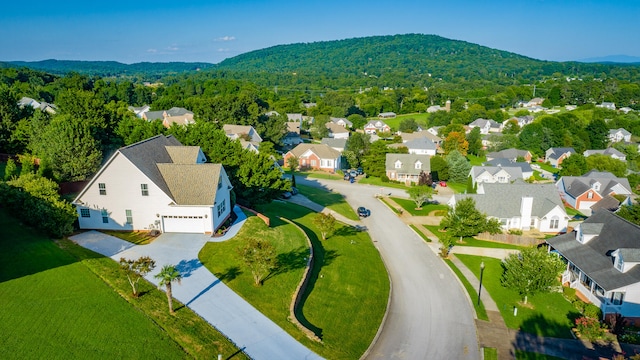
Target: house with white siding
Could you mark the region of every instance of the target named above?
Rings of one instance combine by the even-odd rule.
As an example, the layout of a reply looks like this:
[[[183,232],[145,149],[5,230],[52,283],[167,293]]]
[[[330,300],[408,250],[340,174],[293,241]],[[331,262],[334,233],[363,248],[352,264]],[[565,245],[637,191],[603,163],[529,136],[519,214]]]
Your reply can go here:
[[[221,164],[206,163],[206,157],[198,146],[184,146],[172,136],[161,135],[121,148],[115,152],[73,201],[78,213],[79,227],[83,229],[128,230],[160,230],[164,232],[177,232],[213,234],[230,215],[232,205],[230,197],[231,184],[225,170]]]

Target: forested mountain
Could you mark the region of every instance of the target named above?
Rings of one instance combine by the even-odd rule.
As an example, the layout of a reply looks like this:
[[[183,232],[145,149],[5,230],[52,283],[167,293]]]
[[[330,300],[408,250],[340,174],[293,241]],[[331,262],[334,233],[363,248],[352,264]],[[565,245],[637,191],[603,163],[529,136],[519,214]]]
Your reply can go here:
[[[262,85],[274,85],[263,83],[268,79],[273,79],[274,74],[280,75],[279,83],[296,83],[295,78],[313,79],[324,83],[328,79],[338,79],[358,85],[399,86],[427,86],[435,81],[458,82],[485,80],[503,84],[528,83],[552,76],[571,76],[614,77],[621,80],[640,80],[640,67],[627,65],[612,65],[543,61],[462,41],[452,40],[434,35],[408,34],[391,36],[379,36],[276,46],[239,55],[223,61],[217,66],[218,70],[238,71],[247,74],[262,74]]]
[[[180,62],[158,63],[145,62],[130,64],[126,64],[114,61],[87,61],[55,60],[51,59],[47,60],[33,62],[17,61],[0,63],[0,67],[26,67],[47,72],[52,74],[63,75],[72,72],[89,75],[94,75],[102,77],[138,77],[144,80],[153,80],[165,76],[197,71],[214,67],[215,65],[208,63],[192,63]]]

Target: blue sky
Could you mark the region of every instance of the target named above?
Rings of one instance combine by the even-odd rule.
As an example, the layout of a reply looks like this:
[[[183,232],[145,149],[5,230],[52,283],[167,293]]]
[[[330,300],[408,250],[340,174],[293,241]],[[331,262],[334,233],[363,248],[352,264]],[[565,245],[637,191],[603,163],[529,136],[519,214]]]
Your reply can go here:
[[[226,58],[250,51],[281,44],[334,40],[357,37],[414,33],[435,34],[451,39],[462,40],[543,60],[565,61],[621,54],[640,57],[640,0],[488,0],[416,1],[412,0],[326,1],[259,1],[255,0],[215,1],[114,0],[110,1],[50,1],[33,0],[25,3],[14,1],[3,5],[0,11],[0,61],[57,59],[64,60],[112,60],[127,63],[180,61],[217,63]]]

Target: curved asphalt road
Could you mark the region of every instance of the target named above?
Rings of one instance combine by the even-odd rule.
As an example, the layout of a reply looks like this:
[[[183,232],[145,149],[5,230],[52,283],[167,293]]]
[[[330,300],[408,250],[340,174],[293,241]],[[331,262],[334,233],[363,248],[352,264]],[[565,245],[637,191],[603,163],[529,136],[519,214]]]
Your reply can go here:
[[[446,264],[433,253],[420,237],[408,227],[385,205],[375,198],[375,194],[380,192],[380,188],[366,185],[352,184],[347,182],[300,178],[295,179],[302,184],[313,186],[321,186],[343,194],[352,207],[364,206],[371,209],[372,216],[362,220],[379,250],[386,264],[392,284],[392,293],[387,316],[377,340],[365,358],[369,359],[480,359],[473,313],[469,299],[460,284]],[[401,190],[384,188],[384,193],[392,192],[402,197],[408,196]]]

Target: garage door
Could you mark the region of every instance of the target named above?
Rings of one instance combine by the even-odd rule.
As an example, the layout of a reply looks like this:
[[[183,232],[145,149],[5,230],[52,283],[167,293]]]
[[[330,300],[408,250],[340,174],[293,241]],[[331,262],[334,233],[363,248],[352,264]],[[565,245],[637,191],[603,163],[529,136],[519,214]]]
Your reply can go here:
[[[204,233],[204,223],[205,219],[201,216],[181,216],[174,215],[170,216],[163,216],[163,231],[166,232],[189,233]]]

